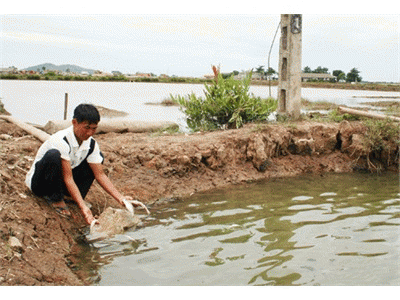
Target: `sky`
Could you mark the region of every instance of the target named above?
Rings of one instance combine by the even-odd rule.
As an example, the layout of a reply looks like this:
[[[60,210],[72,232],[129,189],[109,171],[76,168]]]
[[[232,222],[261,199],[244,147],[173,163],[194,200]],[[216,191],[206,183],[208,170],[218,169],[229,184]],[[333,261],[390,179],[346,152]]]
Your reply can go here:
[[[364,81],[399,82],[399,47],[400,15],[391,14],[390,5],[380,1],[387,11],[374,8],[362,10],[350,8],[346,1],[334,1],[335,7],[328,3],[318,10],[290,1],[276,8],[264,4],[268,1],[253,1],[247,5],[242,0],[239,5],[223,4],[234,2],[208,1],[195,2],[185,1],[155,1],[143,7],[126,7],[126,2],[112,1],[114,9],[109,6],[82,4],[74,0],[65,4],[49,2],[42,6],[35,4],[22,5],[1,9],[0,56],[1,67],[15,66],[20,69],[45,63],[78,65],[85,68],[101,70],[106,72],[117,71],[124,73],[149,72],[148,73],[198,77],[212,73],[211,65],[219,65],[224,73],[247,70],[261,66],[278,70],[280,29],[277,31],[281,13],[302,13],[302,68],[308,66],[313,70],[320,66],[328,68],[328,73],[340,69],[346,73],[356,67]],[[270,59],[267,58],[272,47]]]

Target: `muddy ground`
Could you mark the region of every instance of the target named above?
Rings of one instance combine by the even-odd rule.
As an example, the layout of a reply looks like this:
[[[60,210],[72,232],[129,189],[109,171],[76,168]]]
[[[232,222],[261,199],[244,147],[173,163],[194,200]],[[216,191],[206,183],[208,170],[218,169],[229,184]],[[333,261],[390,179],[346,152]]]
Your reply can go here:
[[[95,136],[105,156],[104,168],[115,185],[125,194],[147,203],[151,211],[166,206],[171,201],[185,197],[194,193],[221,187],[277,177],[296,176],[306,173],[322,174],[326,172],[351,172],[367,170],[398,170],[399,153],[398,144],[388,140],[386,150],[379,153],[368,153],[362,138],[367,129],[359,122],[344,121],[340,123],[326,123],[308,122],[274,125],[248,125],[241,129],[192,134],[144,133],[108,133]],[[78,245],[78,237],[86,225],[76,206],[69,204],[73,214],[73,220],[61,218],[45,202],[31,194],[24,184],[25,176],[41,143],[14,125],[0,119],[0,285],[84,285],[88,284],[74,267],[74,262],[68,254]],[[108,206],[116,206],[115,202],[95,184],[85,199],[92,204],[93,211],[96,216]]]

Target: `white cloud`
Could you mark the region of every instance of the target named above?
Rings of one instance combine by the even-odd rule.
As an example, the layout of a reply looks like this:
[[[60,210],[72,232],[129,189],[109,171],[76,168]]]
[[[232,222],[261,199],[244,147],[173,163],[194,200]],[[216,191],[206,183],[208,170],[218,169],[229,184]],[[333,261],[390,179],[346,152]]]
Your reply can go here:
[[[3,40],[4,39],[15,40],[31,43],[37,43],[58,46],[74,47],[78,45],[91,46],[96,45],[92,41],[81,39],[65,36],[56,35],[52,34],[41,33],[31,32],[3,32],[1,36]]]

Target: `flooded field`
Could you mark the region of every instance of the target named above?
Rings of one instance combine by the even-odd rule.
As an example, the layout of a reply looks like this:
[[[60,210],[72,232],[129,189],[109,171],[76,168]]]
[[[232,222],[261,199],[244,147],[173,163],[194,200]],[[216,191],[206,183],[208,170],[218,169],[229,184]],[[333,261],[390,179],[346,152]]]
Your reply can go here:
[[[204,84],[135,83],[103,82],[38,81],[19,80],[1,80],[0,97],[7,111],[15,117],[27,122],[41,125],[45,125],[50,120],[63,120],[64,110],[65,93],[68,93],[68,118],[72,118],[73,110],[79,103],[90,103],[112,109],[128,112],[128,119],[144,121],[174,121],[182,127],[186,124],[185,115],[175,106],[166,107],[162,106],[146,105],[146,103],[159,103],[173,95],[186,96],[193,93],[199,97],[204,97]],[[346,105],[350,107],[358,107],[364,102],[391,100],[398,101],[399,92],[386,92],[354,90],[308,88],[302,88],[301,97],[311,102],[324,101],[340,105]],[[250,92],[257,96],[264,98],[269,96],[269,86],[250,86]],[[277,87],[273,85],[271,96],[277,99]]]
[[[400,194],[398,174],[329,174],[322,176],[304,176],[297,178],[276,179],[232,187],[227,189],[194,195],[188,199],[173,203],[164,208],[152,209],[152,215],[144,220],[144,226],[109,240],[83,247],[79,269],[95,285],[105,286],[114,285],[214,286],[233,285],[239,286],[252,285],[352,285],[400,285],[400,240]]]

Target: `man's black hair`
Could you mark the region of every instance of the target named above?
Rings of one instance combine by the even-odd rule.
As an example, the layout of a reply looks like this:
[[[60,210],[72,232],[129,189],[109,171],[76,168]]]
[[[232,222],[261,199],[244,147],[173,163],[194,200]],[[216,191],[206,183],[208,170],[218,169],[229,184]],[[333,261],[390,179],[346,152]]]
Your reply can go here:
[[[79,124],[80,123],[86,121],[90,122],[88,123],[90,124],[95,123],[95,124],[99,123],[100,119],[100,115],[96,107],[90,104],[79,104],[75,109],[73,118],[77,120]]]

